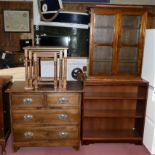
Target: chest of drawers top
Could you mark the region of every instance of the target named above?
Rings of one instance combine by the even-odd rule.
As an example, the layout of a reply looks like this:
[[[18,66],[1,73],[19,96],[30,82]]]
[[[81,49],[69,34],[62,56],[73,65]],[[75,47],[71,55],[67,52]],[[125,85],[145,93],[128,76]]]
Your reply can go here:
[[[75,93],[79,92],[79,93],[83,91],[83,86],[82,82],[76,81],[68,81],[67,84],[67,88],[65,89],[58,89],[60,88],[54,89],[55,88],[51,85],[52,86],[47,85],[49,86],[43,86],[35,90],[30,90],[32,89],[28,90],[24,89],[25,85],[25,82],[23,81],[15,81],[11,87],[7,89],[7,92],[12,93],[55,93],[53,92],[62,93],[68,93],[77,92]]]

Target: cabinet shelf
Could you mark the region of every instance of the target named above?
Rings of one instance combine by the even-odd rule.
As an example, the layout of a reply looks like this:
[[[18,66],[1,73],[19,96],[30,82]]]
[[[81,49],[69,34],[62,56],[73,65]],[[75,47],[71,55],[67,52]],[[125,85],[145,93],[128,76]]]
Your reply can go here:
[[[119,46],[119,48],[126,47],[133,47],[138,48],[138,44],[125,44],[121,43]]]
[[[112,29],[113,31],[114,27],[115,26],[95,26],[95,29]]]
[[[136,60],[132,59],[134,60],[128,59],[119,59],[120,63],[135,63],[136,64],[137,63]],[[103,63],[108,62],[112,62],[112,59],[105,59],[97,60],[97,59],[91,62],[98,62]]]
[[[139,27],[127,26],[122,26],[123,29],[127,29],[131,30],[129,29],[134,30],[139,30],[140,29],[140,25]]]
[[[86,93],[85,95],[85,99],[87,99],[91,100],[89,99],[94,100],[109,100],[113,99],[118,100],[142,100],[146,98],[143,96],[136,96],[135,94],[131,95],[133,94],[125,94],[119,93],[111,94],[109,93],[108,95],[104,93],[105,94],[95,94],[95,95],[94,97],[94,93],[89,93],[89,95],[88,97]]]
[[[97,46],[113,46],[113,43],[111,42],[107,43],[106,41],[106,43],[100,42],[95,42],[94,45]]]
[[[139,113],[141,112],[137,113],[136,114],[136,110],[114,110],[116,109],[110,110],[87,110],[87,108],[84,112],[84,117],[109,117],[107,118],[112,117],[116,118],[121,117],[136,118],[144,118],[144,114]]]
[[[120,63],[137,63],[136,60],[123,59],[120,59]]]
[[[110,60],[106,59],[103,59],[105,60],[96,60],[93,62],[103,62],[101,63],[108,62],[112,62],[112,60],[108,59]]]
[[[120,141],[124,140],[122,141],[130,141],[128,140],[137,141],[141,141],[142,139],[141,135],[139,135],[137,131],[132,129],[130,130],[98,130],[94,131],[90,130],[84,130],[83,133],[83,138],[84,142],[86,140],[92,141],[90,140],[95,141],[114,141],[112,140],[116,141],[120,140]]]

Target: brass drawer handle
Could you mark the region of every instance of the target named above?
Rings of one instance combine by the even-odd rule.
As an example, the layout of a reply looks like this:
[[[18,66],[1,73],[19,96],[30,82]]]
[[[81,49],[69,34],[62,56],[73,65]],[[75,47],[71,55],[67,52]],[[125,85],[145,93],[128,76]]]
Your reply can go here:
[[[25,114],[24,116],[24,120],[27,121],[31,121],[33,119],[33,115],[29,114]]]
[[[68,103],[68,98],[62,97],[58,99],[58,101],[60,104],[64,104]]]
[[[34,134],[33,133],[33,132],[28,131],[24,133],[25,138],[32,138]]]
[[[61,131],[63,132],[58,132],[58,136],[60,139],[64,139],[68,137],[68,132],[65,132]]]
[[[31,98],[25,98],[24,97],[23,102],[25,105],[29,105],[32,104],[33,99]]]
[[[59,114],[58,117],[59,120],[67,120],[68,119],[68,115],[66,114]]]

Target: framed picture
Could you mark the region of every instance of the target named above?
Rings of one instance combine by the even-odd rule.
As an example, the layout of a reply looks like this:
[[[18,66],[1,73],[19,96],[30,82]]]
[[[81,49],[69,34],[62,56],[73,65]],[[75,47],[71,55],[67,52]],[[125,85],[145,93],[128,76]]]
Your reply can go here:
[[[4,31],[7,32],[29,32],[30,30],[30,18],[29,11],[25,10],[26,11],[22,10],[4,10],[3,15],[4,13]]]

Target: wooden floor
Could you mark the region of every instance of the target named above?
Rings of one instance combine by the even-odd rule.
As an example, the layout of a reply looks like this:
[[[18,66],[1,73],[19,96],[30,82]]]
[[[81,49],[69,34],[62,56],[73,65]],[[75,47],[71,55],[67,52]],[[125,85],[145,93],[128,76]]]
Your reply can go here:
[[[34,147],[20,148],[17,152],[13,153],[12,148],[12,142],[11,137],[10,137],[7,143],[6,151],[7,151],[6,155],[150,155],[149,153],[143,145],[128,144],[118,143],[105,143],[95,144],[85,145],[81,146],[79,151],[77,151],[70,147]]]

